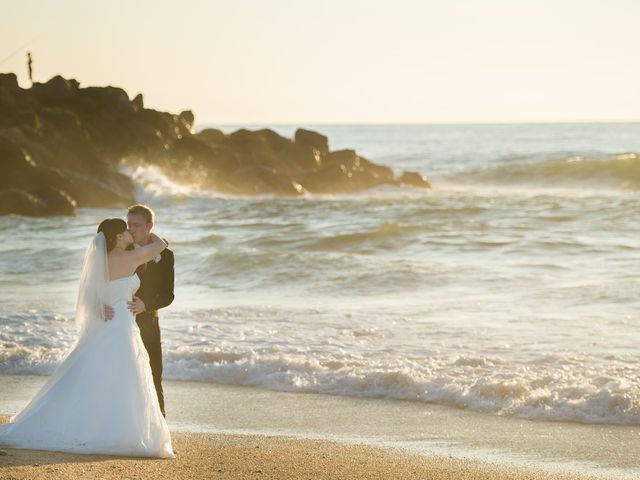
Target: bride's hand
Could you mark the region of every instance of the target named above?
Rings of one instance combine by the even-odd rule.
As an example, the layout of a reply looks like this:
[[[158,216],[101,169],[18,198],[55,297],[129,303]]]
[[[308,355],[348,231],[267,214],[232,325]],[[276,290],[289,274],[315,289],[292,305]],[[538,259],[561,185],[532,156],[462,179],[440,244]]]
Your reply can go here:
[[[128,307],[131,312],[135,315],[142,313],[146,310],[146,307],[143,301],[138,297],[134,296],[132,301],[128,302]]]
[[[114,311],[112,307],[108,305],[105,305],[104,308],[104,317],[105,321],[111,320],[112,319],[114,315]]]

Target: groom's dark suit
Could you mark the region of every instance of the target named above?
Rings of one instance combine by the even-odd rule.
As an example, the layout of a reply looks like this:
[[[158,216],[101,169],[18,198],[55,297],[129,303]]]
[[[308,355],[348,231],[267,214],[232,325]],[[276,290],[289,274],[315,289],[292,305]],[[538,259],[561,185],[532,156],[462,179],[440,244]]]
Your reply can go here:
[[[136,271],[140,279],[140,286],[135,295],[145,303],[145,311],[136,316],[136,321],[140,329],[141,337],[150,358],[150,363],[154,382],[162,414],[165,415],[163,391],[162,386],[162,358],[161,339],[158,314],[157,310],[171,304],[174,298],[174,256],[172,251],[167,248],[161,252],[161,258],[158,263],[153,260],[140,266]]]

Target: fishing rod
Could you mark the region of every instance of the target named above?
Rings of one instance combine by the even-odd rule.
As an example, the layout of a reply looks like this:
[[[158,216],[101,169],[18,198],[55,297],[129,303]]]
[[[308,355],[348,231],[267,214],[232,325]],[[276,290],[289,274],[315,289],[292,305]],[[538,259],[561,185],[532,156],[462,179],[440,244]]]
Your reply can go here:
[[[18,53],[23,49],[33,43],[40,35],[37,35],[21,46],[13,52],[8,56],[0,60],[0,65],[1,65],[10,59]]]

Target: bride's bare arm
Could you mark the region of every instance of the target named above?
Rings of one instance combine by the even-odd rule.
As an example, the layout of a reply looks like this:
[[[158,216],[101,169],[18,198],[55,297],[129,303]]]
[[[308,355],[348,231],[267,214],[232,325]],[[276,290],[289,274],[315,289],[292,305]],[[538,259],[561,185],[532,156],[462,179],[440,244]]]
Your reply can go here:
[[[167,243],[162,239],[153,233],[150,235],[152,242],[146,245],[127,252],[136,267],[151,260],[164,250],[167,246]]]
[[[133,265],[133,269],[137,268],[138,266],[151,260],[164,250],[168,245],[163,239],[152,233],[150,237],[152,241],[147,245],[138,248],[134,250],[127,251],[128,259]],[[111,320],[114,315],[114,311],[112,307],[108,305],[104,305],[104,317],[105,321]],[[136,314],[144,310],[144,304],[142,304],[139,311],[132,311]]]

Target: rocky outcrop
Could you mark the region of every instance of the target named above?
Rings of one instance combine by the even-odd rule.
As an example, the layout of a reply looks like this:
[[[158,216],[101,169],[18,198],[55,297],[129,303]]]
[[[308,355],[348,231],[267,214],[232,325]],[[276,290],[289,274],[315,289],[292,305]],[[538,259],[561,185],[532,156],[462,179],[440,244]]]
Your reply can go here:
[[[360,156],[353,150],[330,151],[327,136],[299,128],[292,139],[285,138],[268,129],[253,131],[241,129],[228,135],[214,128],[195,133],[193,112],[186,110],[177,115],[145,108],[142,93],[131,99],[123,89],[111,86],[81,88],[78,81],[57,76],[44,83],[36,83],[29,90],[19,87],[15,74],[0,74],[0,214],[41,215],[72,215],[76,207],[123,207],[134,202],[132,180],[121,172],[121,163],[157,165],[174,179],[230,193],[249,194],[301,195],[306,193],[353,192],[383,184],[429,188],[428,180],[417,172],[405,172],[397,178],[390,168],[376,164]]]

